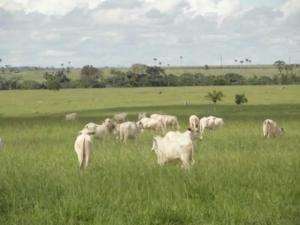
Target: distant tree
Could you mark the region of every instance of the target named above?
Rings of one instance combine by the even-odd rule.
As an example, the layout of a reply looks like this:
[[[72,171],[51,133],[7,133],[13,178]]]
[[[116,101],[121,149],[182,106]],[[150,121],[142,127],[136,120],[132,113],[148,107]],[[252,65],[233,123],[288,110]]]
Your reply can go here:
[[[283,60],[278,60],[274,62],[274,66],[276,66],[280,74],[282,74],[282,70],[283,71],[286,64]]]
[[[222,92],[220,91],[213,90],[213,91],[208,93],[205,97],[211,101],[215,104],[219,101],[221,101],[224,96]]]
[[[183,57],[183,56],[178,57],[180,58],[180,65],[182,65]]]
[[[44,78],[46,81],[45,85],[47,89],[54,90],[58,90],[61,88],[67,87],[70,80],[67,76],[64,70],[62,69],[51,73],[48,72],[44,73]]]
[[[209,68],[208,64],[207,66],[206,64],[204,67],[205,70],[208,70]]]
[[[248,101],[248,100],[245,95],[246,94],[236,94],[235,97],[235,102],[237,105],[241,105],[247,103]]]
[[[81,70],[80,77],[81,81],[85,82],[86,83],[91,83],[95,82],[99,79],[100,75],[100,73],[99,69],[96,68],[91,65],[88,65],[84,66]]]

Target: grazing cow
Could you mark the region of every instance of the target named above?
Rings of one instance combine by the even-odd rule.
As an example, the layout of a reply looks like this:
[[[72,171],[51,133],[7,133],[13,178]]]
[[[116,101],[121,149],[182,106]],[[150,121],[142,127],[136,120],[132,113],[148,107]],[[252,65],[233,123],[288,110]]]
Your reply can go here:
[[[180,127],[176,116],[169,115],[153,114],[149,117],[152,118],[156,119],[161,120],[165,127],[166,128],[177,129],[177,131]]]
[[[115,132],[115,133],[119,139],[125,143],[126,143],[129,138],[134,139],[136,139],[139,134],[140,134],[141,130],[142,130],[141,125],[138,121],[138,123],[128,121],[117,125]]]
[[[199,118],[195,115],[191,115],[189,119],[189,126],[193,132],[199,131],[200,129],[200,122]]]
[[[170,162],[176,161],[180,161],[182,169],[189,169],[190,165],[194,163],[193,157],[194,153],[194,148],[192,136],[192,132],[189,130],[183,133],[177,132],[172,131],[167,133],[164,137],[159,137],[161,136],[154,137],[153,141],[152,150],[156,153],[158,165],[163,165]]]
[[[109,134],[112,133],[115,126],[112,120],[108,118],[100,125],[93,123],[89,123],[85,125],[85,128],[95,133],[95,137],[98,138],[103,138]]]
[[[85,169],[88,165],[90,161],[91,156],[92,142],[92,138],[93,132],[87,129],[83,129],[83,130],[79,132],[79,134],[76,139],[74,145],[74,149],[77,155],[79,163],[79,168],[81,169]]]
[[[148,116],[147,115],[145,112],[140,112],[138,115],[138,120],[140,120]]]
[[[1,151],[4,147],[4,142],[0,137],[0,149]]]
[[[139,121],[139,122],[141,125],[143,129],[144,129],[155,130],[153,131],[164,133],[165,128],[163,123],[162,121],[157,119],[145,117],[140,120]]]
[[[114,120],[118,123],[122,123],[126,121],[127,119],[127,113],[123,112],[121,113],[115,114],[114,116]]]
[[[69,113],[71,114],[66,114],[65,116],[65,120],[69,121],[73,121],[77,119],[78,118],[78,114],[76,113]]]
[[[207,128],[212,130],[223,126],[224,124],[224,122],[222,118],[220,118],[212,116],[207,116],[209,117],[202,117],[200,120],[200,137],[202,140],[204,131]]]
[[[263,136],[269,138],[273,137],[274,138],[279,136],[283,134],[284,130],[283,128],[278,127],[278,126],[276,122],[270,119],[266,119],[263,123]]]

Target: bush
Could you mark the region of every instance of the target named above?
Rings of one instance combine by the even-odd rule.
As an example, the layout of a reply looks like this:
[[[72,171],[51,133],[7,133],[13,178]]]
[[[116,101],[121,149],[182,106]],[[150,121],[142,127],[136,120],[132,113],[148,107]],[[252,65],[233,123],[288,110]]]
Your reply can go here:
[[[213,91],[208,93],[205,97],[210,100],[215,104],[219,101],[221,101],[224,96],[222,92],[220,91],[213,90]]]
[[[235,97],[235,103],[238,105],[244,104],[248,102],[248,100],[245,95],[246,94],[236,94]]]
[[[42,89],[44,86],[40,83],[36,81],[32,80],[27,80],[23,81],[20,85],[20,89],[27,89],[25,90],[34,89]]]

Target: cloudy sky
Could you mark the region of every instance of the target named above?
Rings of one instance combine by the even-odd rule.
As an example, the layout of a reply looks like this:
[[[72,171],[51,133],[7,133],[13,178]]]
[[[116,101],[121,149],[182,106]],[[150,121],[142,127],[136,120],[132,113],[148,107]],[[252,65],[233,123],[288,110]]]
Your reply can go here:
[[[26,65],[55,66],[71,61],[74,66],[81,66],[87,64],[92,64],[96,66],[126,66],[136,63],[153,64],[153,57],[159,58],[163,64],[178,65],[192,65],[219,64],[221,54],[224,64],[233,64],[235,59],[250,58],[256,64],[272,63],[279,58],[288,61],[290,57],[292,63],[300,63],[300,0],[0,0],[0,56],[3,60],[2,64],[19,65]],[[181,63],[179,58],[180,55],[184,56]]]

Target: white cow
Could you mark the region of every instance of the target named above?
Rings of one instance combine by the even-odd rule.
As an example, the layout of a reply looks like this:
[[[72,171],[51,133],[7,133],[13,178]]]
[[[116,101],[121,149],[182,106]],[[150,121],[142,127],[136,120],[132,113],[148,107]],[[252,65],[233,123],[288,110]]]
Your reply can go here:
[[[200,136],[201,140],[203,138],[203,134],[205,129],[209,129],[213,130],[223,126],[224,124],[224,122],[222,118],[220,118],[212,116],[207,116],[209,117],[202,117],[200,120]]]
[[[118,123],[122,123],[126,121],[127,119],[127,113],[123,112],[121,113],[115,114],[114,116],[114,120]]]
[[[65,120],[69,121],[73,121],[77,119],[78,118],[78,114],[76,113],[69,113],[71,114],[66,114],[65,116]]]
[[[166,128],[178,129],[177,130],[180,128],[179,123],[176,116],[169,115],[153,114],[149,117],[152,118],[156,119],[161,120],[165,127]]]
[[[112,120],[108,118],[100,125],[94,123],[90,123],[86,124],[84,128],[85,128],[95,133],[95,137],[98,138],[103,138],[109,134],[112,133],[115,126]]]
[[[91,156],[92,144],[92,136],[90,136],[94,133],[87,129],[83,129],[83,130],[79,132],[79,134],[76,139],[74,145],[74,149],[77,155],[79,163],[79,168],[81,169],[85,169],[88,165],[90,161]]]
[[[132,139],[136,139],[139,134],[140,134],[142,130],[141,125],[139,122],[137,123],[129,121],[122,123],[117,125],[116,128],[115,133],[119,139],[125,143],[126,143],[129,138]]]
[[[154,137],[152,146],[152,150],[156,153],[158,165],[163,165],[170,162],[176,161],[180,161],[182,169],[189,169],[190,165],[194,163],[193,154],[194,156],[194,148],[192,136],[192,132],[189,130],[183,133],[173,131],[169,132],[163,137],[158,136]]]
[[[189,119],[189,126],[191,129],[191,130],[195,132],[195,131],[199,131],[200,129],[200,121],[198,117],[199,116],[193,115],[191,115]]]
[[[138,115],[138,120],[140,120],[148,116],[147,115],[145,112],[140,112]]]
[[[0,149],[1,151],[4,147],[4,142],[0,137]]]
[[[144,117],[140,120],[139,121],[139,122],[141,125],[143,129],[144,129],[155,130],[153,131],[164,133],[165,129],[163,128],[165,128],[163,122],[161,120],[157,119]]]
[[[270,138],[273,137],[277,137],[283,134],[284,130],[284,129],[279,127],[276,122],[270,119],[266,119],[263,123],[263,133],[264,137]]]

